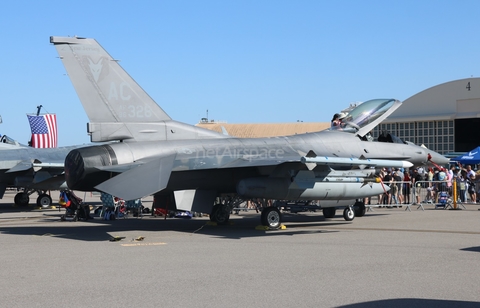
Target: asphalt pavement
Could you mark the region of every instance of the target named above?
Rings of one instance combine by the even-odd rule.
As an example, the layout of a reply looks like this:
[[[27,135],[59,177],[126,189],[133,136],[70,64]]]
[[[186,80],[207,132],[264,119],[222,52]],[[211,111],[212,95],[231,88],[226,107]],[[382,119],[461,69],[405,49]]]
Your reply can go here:
[[[0,288],[2,292],[0,307],[316,307],[480,307],[480,206],[471,204],[460,210],[435,210],[433,205],[425,205],[425,212],[413,206],[411,213],[403,208],[377,208],[347,223],[338,210],[335,218],[325,220],[320,213],[283,214],[285,230],[262,231],[256,229],[260,219],[255,210],[232,215],[229,225],[216,226],[209,224],[208,217],[184,219],[147,216],[107,221],[97,218],[87,221],[61,221],[62,210],[13,207],[13,193],[8,193],[0,204]],[[85,202],[94,206],[99,204],[99,196],[79,193]],[[152,200],[145,200],[146,207]]]

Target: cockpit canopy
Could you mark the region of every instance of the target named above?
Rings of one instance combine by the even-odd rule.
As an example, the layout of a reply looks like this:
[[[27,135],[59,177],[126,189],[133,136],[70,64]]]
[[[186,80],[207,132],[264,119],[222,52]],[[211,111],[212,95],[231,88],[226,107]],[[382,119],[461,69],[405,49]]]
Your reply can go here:
[[[11,138],[6,135],[4,135],[0,137],[0,143],[4,143],[12,145],[19,145],[19,143],[15,140]]]
[[[355,133],[361,137],[363,137],[371,131],[401,105],[400,101],[393,99],[373,99],[365,102],[352,109],[343,120],[343,125],[342,130],[349,132]]]

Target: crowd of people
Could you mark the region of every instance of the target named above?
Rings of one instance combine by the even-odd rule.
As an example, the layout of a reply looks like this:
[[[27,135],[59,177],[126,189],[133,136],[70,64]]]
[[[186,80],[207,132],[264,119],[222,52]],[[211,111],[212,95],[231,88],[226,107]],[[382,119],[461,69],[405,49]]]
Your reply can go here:
[[[480,170],[478,177],[471,165],[467,165],[464,169],[461,165],[452,165],[448,168],[440,166],[427,168],[422,167],[409,169],[397,168],[383,168],[378,175],[382,180],[383,185],[387,186],[391,189],[378,196],[376,204],[380,206],[400,206],[403,204],[437,203],[439,194],[443,192],[448,193],[449,197],[453,197],[453,188],[455,182],[457,201],[464,203],[466,202],[477,203],[477,195],[480,195],[480,191],[476,191],[480,186],[475,183],[480,179]],[[348,115],[342,112],[334,114],[331,123],[331,129],[343,129],[345,126],[345,120]],[[365,204],[374,204],[371,197],[365,199]],[[379,141],[382,136],[379,136]]]
[[[477,189],[480,185],[475,184],[480,179],[470,165],[463,168],[457,165],[452,165],[448,168],[440,167],[430,168],[424,168],[422,167],[409,169],[397,168],[382,168],[378,175],[381,178],[383,185],[388,186],[390,189],[372,200],[372,197],[365,199],[365,204],[371,205],[376,203],[377,205],[386,207],[399,206],[403,204],[438,203],[439,196],[442,192],[447,193],[449,197],[453,197],[453,187],[456,187],[457,202],[464,202],[477,203]]]

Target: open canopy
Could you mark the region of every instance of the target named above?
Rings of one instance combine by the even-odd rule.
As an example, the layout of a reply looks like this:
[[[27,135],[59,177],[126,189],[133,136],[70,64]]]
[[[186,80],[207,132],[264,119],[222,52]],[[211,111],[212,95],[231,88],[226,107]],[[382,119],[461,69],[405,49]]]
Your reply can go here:
[[[480,147],[478,147],[464,154],[450,159],[451,162],[457,162],[463,165],[475,165],[480,163]]]
[[[368,133],[398,108],[402,104],[400,101],[393,99],[375,99],[364,102],[348,112],[347,116],[342,120],[346,127],[341,130],[343,131],[348,132],[353,132],[362,137]],[[335,127],[330,129],[336,129]]]

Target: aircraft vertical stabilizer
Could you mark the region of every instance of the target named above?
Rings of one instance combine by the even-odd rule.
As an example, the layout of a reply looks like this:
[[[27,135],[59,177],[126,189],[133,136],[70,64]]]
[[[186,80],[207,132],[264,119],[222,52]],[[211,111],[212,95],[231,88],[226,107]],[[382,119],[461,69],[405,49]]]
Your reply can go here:
[[[101,46],[96,40],[87,38],[73,37],[56,37],[52,36],[49,41],[54,44],[64,65],[90,121],[88,125],[88,132],[91,136],[91,141],[95,142],[119,140],[133,140],[137,141],[158,140],[198,139],[206,136],[213,138],[222,135],[193,126],[173,121],[166,113],[125,71]]]

